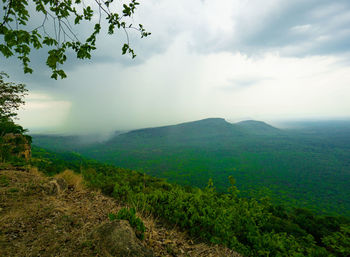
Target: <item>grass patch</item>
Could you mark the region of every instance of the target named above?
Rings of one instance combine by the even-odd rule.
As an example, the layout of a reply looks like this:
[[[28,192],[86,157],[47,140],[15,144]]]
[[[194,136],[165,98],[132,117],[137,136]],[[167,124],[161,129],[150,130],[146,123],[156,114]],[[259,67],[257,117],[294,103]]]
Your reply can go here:
[[[12,188],[8,189],[8,192],[11,193],[16,193],[20,191],[19,189],[14,187],[15,188]]]
[[[68,187],[72,187],[76,189],[77,190],[81,190],[84,188],[83,185],[83,179],[81,175],[79,174],[74,173],[74,171],[68,169],[63,172],[56,175],[55,174],[55,178],[63,178],[66,182],[68,185]]]
[[[93,249],[93,245],[94,246],[92,241],[91,240],[87,240],[83,242],[82,241],[81,247],[86,248]]]
[[[6,175],[1,175],[0,178],[0,186],[3,187],[7,187],[9,185],[9,181],[8,177],[4,176]]]

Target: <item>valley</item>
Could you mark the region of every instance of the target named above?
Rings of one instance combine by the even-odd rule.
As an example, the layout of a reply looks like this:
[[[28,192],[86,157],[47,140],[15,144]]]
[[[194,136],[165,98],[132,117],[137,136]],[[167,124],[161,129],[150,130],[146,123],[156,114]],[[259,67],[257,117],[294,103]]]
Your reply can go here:
[[[263,122],[255,121],[245,121],[233,124],[219,118],[213,118],[169,126],[134,130],[121,134],[117,134],[105,142],[84,144],[79,142],[79,137],[65,136],[33,135],[33,145],[60,152],[76,152],[85,157],[121,167],[135,170],[182,185],[204,188],[211,177],[218,192],[226,192],[229,185],[228,177],[233,176],[236,180],[236,184],[242,196],[258,198],[268,196],[276,203],[289,206],[304,207],[326,214],[350,215],[350,189],[348,185],[350,178],[350,122],[342,122],[304,123],[292,129],[279,129]]]

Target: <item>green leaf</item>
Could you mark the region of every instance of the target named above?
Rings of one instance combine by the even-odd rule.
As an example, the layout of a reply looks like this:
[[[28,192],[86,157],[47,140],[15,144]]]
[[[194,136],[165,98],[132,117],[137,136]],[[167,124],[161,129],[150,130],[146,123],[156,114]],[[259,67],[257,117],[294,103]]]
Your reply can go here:
[[[122,55],[125,55],[128,49],[129,49],[129,45],[128,44],[124,44],[122,48]]]

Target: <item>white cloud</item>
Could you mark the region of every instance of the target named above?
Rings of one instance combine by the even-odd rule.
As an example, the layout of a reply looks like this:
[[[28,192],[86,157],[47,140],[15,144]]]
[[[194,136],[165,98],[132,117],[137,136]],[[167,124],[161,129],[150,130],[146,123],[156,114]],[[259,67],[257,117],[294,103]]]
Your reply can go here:
[[[53,99],[50,95],[35,92],[31,92],[26,98],[26,103],[23,109],[20,110],[18,114],[19,120],[22,126],[30,128],[33,132],[42,130],[45,131],[52,130],[56,130],[64,124],[71,107],[71,103],[67,101],[57,100]]]
[[[308,24],[304,24],[306,25],[301,25],[295,26],[291,28],[292,32],[301,33],[305,33],[310,32],[310,31],[312,27],[312,25]]]

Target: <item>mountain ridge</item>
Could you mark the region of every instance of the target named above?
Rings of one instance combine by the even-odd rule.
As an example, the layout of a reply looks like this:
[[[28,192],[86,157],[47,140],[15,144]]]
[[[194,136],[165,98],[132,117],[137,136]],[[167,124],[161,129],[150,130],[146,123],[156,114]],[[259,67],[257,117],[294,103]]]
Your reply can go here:
[[[282,130],[275,127],[267,123],[262,121],[252,120],[247,120],[239,122],[233,124],[237,126],[238,126],[246,131],[246,132],[251,133],[258,135],[262,135],[281,134],[284,132]]]
[[[236,123],[232,123],[228,122],[223,118],[207,118],[205,119],[181,123],[173,125],[162,126],[158,127],[152,127],[133,130],[116,136],[110,139],[111,140],[120,136],[124,137],[129,135],[142,134],[145,136],[173,136],[177,134],[188,135],[188,133],[192,133],[194,137],[196,137],[195,133],[199,136],[203,137],[208,136],[215,136],[219,135],[232,136],[244,136],[244,134],[266,135],[270,135],[275,133],[282,133],[282,131],[264,122],[252,120],[244,121]]]

